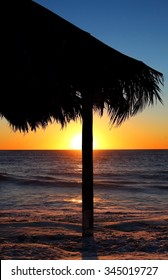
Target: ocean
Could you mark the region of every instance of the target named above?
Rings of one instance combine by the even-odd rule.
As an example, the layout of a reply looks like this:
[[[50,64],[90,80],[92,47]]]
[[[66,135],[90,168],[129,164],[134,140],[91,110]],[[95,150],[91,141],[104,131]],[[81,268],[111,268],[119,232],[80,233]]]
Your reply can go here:
[[[168,259],[168,150],[100,150],[94,151],[94,227],[95,231],[94,240],[87,240],[85,247],[81,235],[81,222],[82,218],[81,209],[81,176],[82,172],[81,157],[81,151],[35,150],[30,151],[0,151],[0,239],[1,259],[101,259]]]

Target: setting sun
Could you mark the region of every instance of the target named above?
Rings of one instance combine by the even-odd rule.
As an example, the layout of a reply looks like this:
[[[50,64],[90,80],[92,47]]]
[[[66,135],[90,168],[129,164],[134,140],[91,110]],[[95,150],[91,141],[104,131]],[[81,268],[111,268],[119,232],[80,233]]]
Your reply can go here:
[[[82,148],[82,135],[80,134],[78,134],[74,136],[71,141],[71,149],[77,150],[81,150]]]
[[[70,148],[74,150],[81,150],[82,148],[82,136],[81,134],[77,134],[73,137],[72,137],[71,141]],[[93,149],[96,149],[96,142],[94,138],[93,143]]]

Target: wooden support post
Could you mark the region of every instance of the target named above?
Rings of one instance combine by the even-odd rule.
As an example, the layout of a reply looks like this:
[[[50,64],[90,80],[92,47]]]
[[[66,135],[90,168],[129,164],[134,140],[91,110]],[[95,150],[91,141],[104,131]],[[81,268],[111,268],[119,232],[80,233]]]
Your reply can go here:
[[[83,105],[82,109],[83,113],[82,118],[83,116],[82,133],[82,233],[83,237],[86,236],[93,236],[93,181],[93,135],[92,137],[93,131],[93,116],[92,101],[90,97],[86,94],[86,96],[83,96]]]

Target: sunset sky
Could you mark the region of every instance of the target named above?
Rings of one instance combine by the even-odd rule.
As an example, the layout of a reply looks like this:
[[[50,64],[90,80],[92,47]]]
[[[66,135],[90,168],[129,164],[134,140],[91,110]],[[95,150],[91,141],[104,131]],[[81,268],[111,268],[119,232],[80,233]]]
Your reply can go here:
[[[162,97],[164,105],[158,104],[146,109],[141,113],[125,122],[119,127],[111,127],[109,123],[109,117],[105,114],[101,119],[98,115],[94,115],[94,149],[168,149],[168,38],[167,34],[168,26],[168,0],[116,0],[70,0],[36,0],[34,1],[44,6],[102,41],[112,47],[127,55],[142,61],[153,68],[163,73],[165,82],[162,91]],[[72,122],[62,130],[60,125],[55,123],[48,126],[45,130],[39,129],[35,132],[30,132],[26,134],[18,132],[13,132],[11,128],[5,119],[0,119],[0,149],[69,149],[80,148],[81,142],[81,122]]]

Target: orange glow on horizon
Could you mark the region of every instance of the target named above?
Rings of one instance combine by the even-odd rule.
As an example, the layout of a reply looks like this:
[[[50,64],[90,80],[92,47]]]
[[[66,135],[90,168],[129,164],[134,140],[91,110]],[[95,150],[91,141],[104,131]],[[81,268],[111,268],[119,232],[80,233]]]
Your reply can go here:
[[[94,140],[93,145],[93,149],[164,149],[168,149],[168,139],[167,120],[167,111],[165,107],[159,108],[156,110],[147,110],[143,113],[126,121],[119,127],[111,127],[109,123],[109,117],[106,113],[101,119],[97,114],[94,114],[93,135]],[[67,150],[81,150],[82,144],[82,125],[80,121],[75,122],[71,122],[62,130],[60,125],[55,123],[48,125],[45,130],[40,128],[35,132],[31,131],[28,133],[13,132],[11,128],[5,119],[0,120],[0,150]]]

